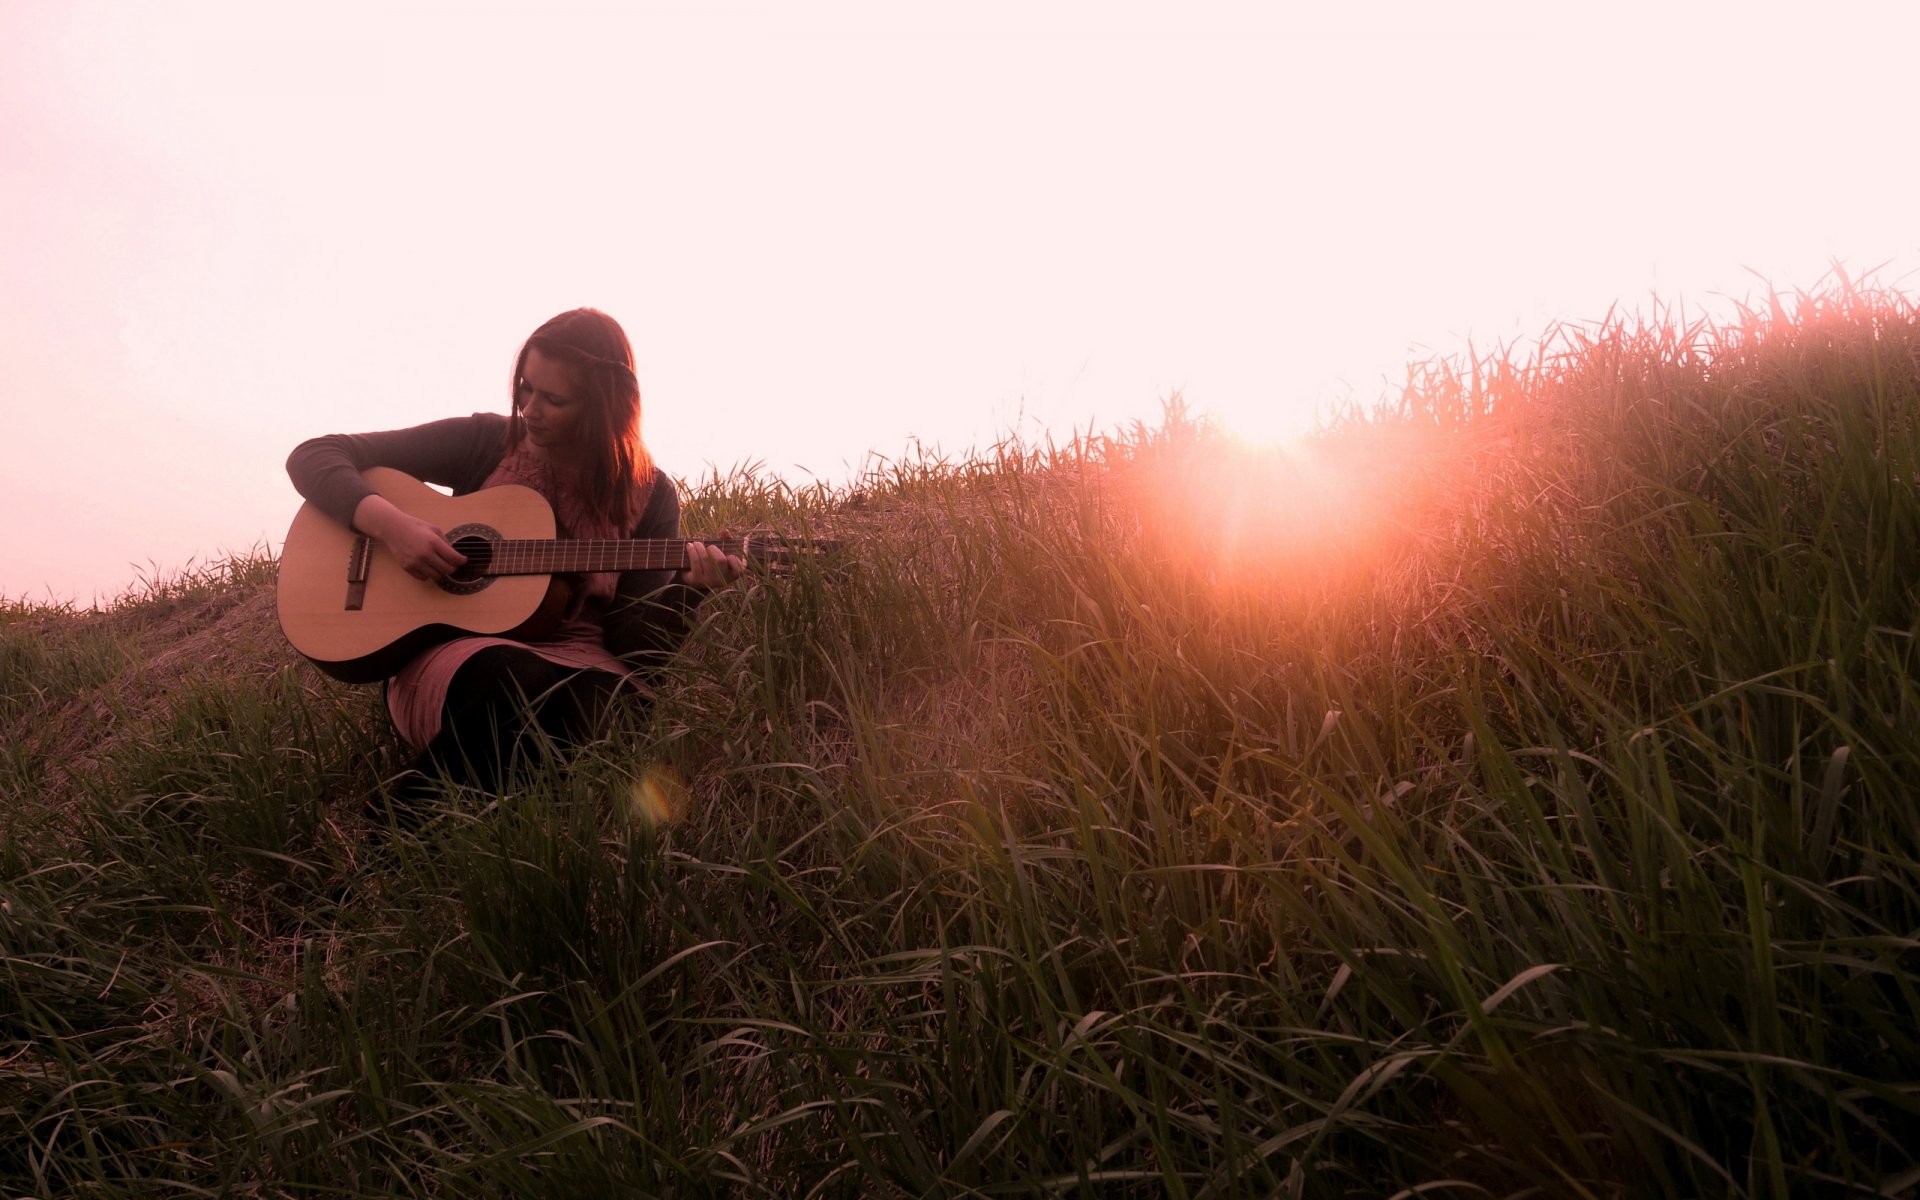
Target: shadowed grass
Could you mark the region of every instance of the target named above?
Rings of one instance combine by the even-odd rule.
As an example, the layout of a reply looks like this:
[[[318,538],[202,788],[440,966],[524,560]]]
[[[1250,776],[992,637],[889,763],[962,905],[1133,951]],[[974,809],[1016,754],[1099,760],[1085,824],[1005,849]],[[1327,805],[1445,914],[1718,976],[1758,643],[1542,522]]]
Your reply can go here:
[[[9,603],[1,612],[0,1109],[23,1132],[0,1170],[8,1194],[676,1195],[763,1196],[1902,1195],[1920,1184],[1920,811],[1914,730],[1920,727],[1920,316],[1905,298],[1844,281],[1715,323],[1669,315],[1558,328],[1532,350],[1417,365],[1396,398],[1287,447],[1249,447],[1169,406],[1163,423],[1054,448],[1006,444],[968,460],[884,463],[852,488],[793,487],[746,468],[685,489],[690,531],[762,526],[843,539],[845,554],[714,596],[653,705],[561,767],[536,763],[501,797],[446,793],[406,828],[370,826],[362,808],[394,761],[374,697],[321,680],[278,642],[266,562],[250,558],[90,613]]]

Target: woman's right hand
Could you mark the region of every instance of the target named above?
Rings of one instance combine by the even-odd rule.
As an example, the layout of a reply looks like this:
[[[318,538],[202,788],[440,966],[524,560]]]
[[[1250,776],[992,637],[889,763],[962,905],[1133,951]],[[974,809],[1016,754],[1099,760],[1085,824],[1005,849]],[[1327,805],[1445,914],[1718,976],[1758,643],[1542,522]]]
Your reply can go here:
[[[466,556],[457,551],[435,526],[400,509],[378,494],[365,497],[354,511],[354,527],[377,540],[413,578],[425,581],[442,579],[467,562]]]

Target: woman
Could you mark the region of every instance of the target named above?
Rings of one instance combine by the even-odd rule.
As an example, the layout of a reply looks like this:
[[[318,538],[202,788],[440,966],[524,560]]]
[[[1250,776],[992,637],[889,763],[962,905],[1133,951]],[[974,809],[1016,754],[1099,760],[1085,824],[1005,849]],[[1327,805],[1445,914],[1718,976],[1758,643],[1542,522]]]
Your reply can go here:
[[[444,578],[467,561],[439,530],[375,493],[360,473],[384,465],[463,494],[508,482],[533,487],[553,505],[560,538],[674,538],[679,536],[679,501],[673,482],[653,462],[639,434],[640,397],[630,343],[616,321],[598,310],[581,308],[555,316],[529,336],[514,364],[510,415],[480,413],[387,432],[319,437],[300,444],[286,464],[295,488],[324,512],[379,542],[409,573],[422,580]],[[386,700],[398,732],[421,752],[401,789],[411,795],[436,776],[497,791],[515,757],[543,741],[569,747],[586,736],[636,672],[660,666],[687,634],[689,614],[708,590],[731,583],[745,567],[742,559],[701,543],[689,543],[686,568],[580,576],[560,627],[546,640],[521,642],[495,637],[463,637],[429,648],[387,682]]]

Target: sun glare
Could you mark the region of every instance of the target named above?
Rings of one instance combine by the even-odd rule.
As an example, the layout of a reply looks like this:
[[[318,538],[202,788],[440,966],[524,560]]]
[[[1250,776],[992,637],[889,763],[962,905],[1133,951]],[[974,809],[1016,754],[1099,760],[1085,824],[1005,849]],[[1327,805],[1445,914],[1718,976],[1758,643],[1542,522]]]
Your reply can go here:
[[[1155,532],[1167,557],[1221,593],[1272,600],[1286,594],[1324,596],[1337,587],[1376,586],[1395,565],[1409,560],[1446,504],[1446,447],[1430,432],[1374,425],[1311,434],[1289,433],[1264,441],[1216,426],[1171,447],[1148,469],[1146,493],[1175,499]]]
[[[1303,447],[1312,423],[1311,416],[1298,406],[1275,403],[1255,404],[1213,404],[1195,406],[1200,416],[1247,447],[1258,450],[1268,448],[1297,451]]]

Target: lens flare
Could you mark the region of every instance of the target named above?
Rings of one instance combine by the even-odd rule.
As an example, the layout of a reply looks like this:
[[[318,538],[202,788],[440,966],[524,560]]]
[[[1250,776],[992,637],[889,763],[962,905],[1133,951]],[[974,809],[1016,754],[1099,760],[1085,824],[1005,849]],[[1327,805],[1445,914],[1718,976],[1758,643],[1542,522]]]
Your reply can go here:
[[[631,782],[628,806],[629,815],[636,825],[651,829],[676,821],[685,813],[687,789],[676,773],[669,768],[657,764],[646,766],[639,778]]]

